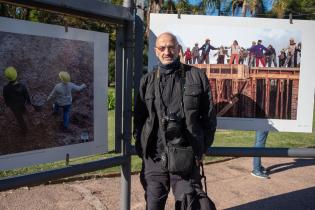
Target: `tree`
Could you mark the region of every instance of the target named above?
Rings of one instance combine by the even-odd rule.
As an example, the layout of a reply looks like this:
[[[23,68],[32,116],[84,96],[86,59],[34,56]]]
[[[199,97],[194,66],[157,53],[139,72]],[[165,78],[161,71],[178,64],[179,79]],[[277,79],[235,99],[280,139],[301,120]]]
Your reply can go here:
[[[271,16],[275,16],[279,18],[283,18],[291,13],[299,19],[315,19],[315,0],[302,0],[298,1],[292,0],[275,0],[273,6],[271,13]]]
[[[200,4],[199,5],[200,12],[203,14],[206,14],[208,10],[217,10],[218,12],[218,16],[222,15],[221,14],[221,9],[222,3],[226,2],[223,0],[201,0]]]
[[[235,11],[239,8],[243,9],[241,14],[244,18],[247,14],[247,11],[249,11],[251,16],[256,16],[256,15],[264,12],[264,1],[262,0],[232,0],[231,5],[232,3],[232,16],[235,16]]]
[[[285,0],[276,0],[273,5],[272,11],[276,16],[278,18],[283,18],[285,14],[285,10],[286,11],[289,4],[289,1]]]

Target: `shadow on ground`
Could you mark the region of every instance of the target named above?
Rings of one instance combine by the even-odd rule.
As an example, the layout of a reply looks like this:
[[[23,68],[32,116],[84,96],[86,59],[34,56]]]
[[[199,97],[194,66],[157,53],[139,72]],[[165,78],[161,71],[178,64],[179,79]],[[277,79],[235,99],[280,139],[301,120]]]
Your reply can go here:
[[[295,168],[303,167],[308,166],[315,165],[315,158],[309,158],[305,159],[301,158],[296,158],[298,159],[294,159],[294,162],[290,162],[286,163],[276,164],[269,167],[267,169],[269,172],[269,174],[273,174],[283,172],[283,171]],[[315,205],[314,208],[315,210]]]
[[[287,209],[302,210],[315,210],[315,186],[310,188],[309,188],[292,192],[263,199],[248,203],[230,208],[226,209],[227,210],[267,210],[265,209],[272,210],[283,210]]]

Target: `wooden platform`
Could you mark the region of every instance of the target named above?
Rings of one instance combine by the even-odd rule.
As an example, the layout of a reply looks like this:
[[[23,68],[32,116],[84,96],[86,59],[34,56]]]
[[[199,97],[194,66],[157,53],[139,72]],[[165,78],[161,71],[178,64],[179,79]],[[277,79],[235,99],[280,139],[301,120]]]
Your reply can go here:
[[[246,65],[238,64],[195,64],[196,67],[205,71],[209,80],[218,116],[233,117],[288,119],[296,119],[298,95],[299,78],[300,68],[268,67],[254,67],[250,68]]]

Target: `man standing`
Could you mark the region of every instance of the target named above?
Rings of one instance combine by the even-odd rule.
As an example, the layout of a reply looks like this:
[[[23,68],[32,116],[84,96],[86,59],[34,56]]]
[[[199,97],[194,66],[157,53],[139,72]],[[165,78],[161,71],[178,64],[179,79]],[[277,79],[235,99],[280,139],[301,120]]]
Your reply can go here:
[[[256,42],[254,41],[252,41],[252,46],[246,50],[250,51],[249,52],[249,56],[248,65],[250,67],[255,67],[255,50]]]
[[[267,170],[262,166],[261,161],[261,157],[254,157],[253,160],[253,169],[251,173],[254,176],[260,178],[268,179],[269,177],[267,173]],[[269,131],[263,131],[257,130],[255,136],[255,142],[254,147],[259,148],[264,148],[265,146]]]
[[[273,46],[271,44],[268,46],[269,56],[268,63],[268,67],[271,67],[272,62],[273,63],[275,68],[276,66],[277,68],[276,53],[276,52]]]
[[[264,56],[264,52],[266,52],[269,50],[266,47],[261,44],[262,42],[262,40],[258,40],[257,45],[254,46],[255,55],[256,63],[256,67],[259,67],[259,60],[262,63],[263,67],[266,67],[265,57]]]
[[[5,102],[6,105],[10,108],[14,115],[23,134],[26,134],[28,129],[24,119],[24,115],[27,114],[27,110],[25,106],[27,104],[31,104],[29,95],[26,86],[22,84],[17,81],[17,72],[15,68],[11,66],[7,68],[6,68],[4,72],[5,76],[9,81],[9,82],[3,89],[3,95]]]
[[[296,44],[294,39],[292,37],[289,41],[289,45],[286,50],[287,50],[287,56],[284,66],[289,67],[297,67],[297,52],[300,51],[297,46],[297,44]]]
[[[202,50],[201,56],[201,60],[200,62],[202,65],[205,61],[206,63],[207,64],[211,63],[209,61],[209,54],[211,49],[214,50],[219,49],[217,48],[216,48],[211,45],[210,44],[210,39],[207,38],[205,41],[205,45],[204,43],[203,46],[198,50]]]
[[[177,38],[172,34],[166,32],[158,36],[156,41],[155,52],[159,60],[158,64],[153,71],[143,76],[140,83],[139,94],[135,105],[134,126],[134,136],[136,140],[136,147],[137,153],[142,159],[142,170],[140,175],[140,179],[145,191],[146,206],[148,210],[163,210],[171,187],[176,200],[175,205],[176,210],[180,209],[186,196],[193,190],[202,189],[199,166],[208,147],[213,143],[216,126],[216,120],[209,83],[205,73],[193,67],[180,63],[178,55],[179,51]],[[174,148],[175,144],[181,145],[183,150],[188,155],[177,155],[169,151]],[[175,169],[172,167],[173,159],[181,159],[181,164],[175,165]],[[179,169],[191,162],[191,169],[186,171]],[[215,209],[214,203],[208,202],[209,209]],[[187,148],[192,148],[191,153],[187,152]]]
[[[197,64],[200,63],[200,57],[198,43],[195,43],[195,45],[192,49],[193,63],[193,64]]]

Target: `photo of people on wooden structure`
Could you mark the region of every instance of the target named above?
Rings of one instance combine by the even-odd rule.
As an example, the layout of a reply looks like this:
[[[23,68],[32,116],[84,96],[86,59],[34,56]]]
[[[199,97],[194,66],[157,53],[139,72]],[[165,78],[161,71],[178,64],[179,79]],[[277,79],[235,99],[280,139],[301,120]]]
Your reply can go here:
[[[202,16],[186,16],[181,19],[174,17],[174,21],[160,29],[158,24],[160,16],[155,15],[157,19],[154,23],[153,30],[158,34],[160,30],[168,30],[176,35],[182,48],[185,53],[181,54],[181,62],[185,62],[186,64],[193,65],[206,72],[210,84],[217,115],[219,117],[292,120],[297,120],[297,115],[301,59],[303,54],[302,49],[302,36],[301,31],[293,29],[285,29],[270,27],[261,27],[257,24],[253,24],[254,20],[250,23],[256,27],[245,26],[246,24],[236,26],[230,23],[226,25],[206,21],[203,23],[197,22]],[[150,63],[149,59],[149,70],[155,62],[153,57]],[[224,20],[224,17],[217,17],[217,20]],[[225,21],[229,23],[230,19]]]
[[[232,45],[229,47],[212,48],[218,52],[213,55],[218,56],[216,64],[202,63],[192,64],[206,72],[211,86],[218,117],[264,118],[296,120],[297,114],[297,108],[301,54],[301,40],[297,43],[295,38],[291,37],[288,41],[288,46],[281,45],[281,50],[277,51],[271,44],[264,46],[259,38],[257,42],[253,41],[251,46],[247,48],[239,46],[237,40],[234,40]],[[200,53],[202,57],[206,53]],[[206,56],[210,56],[208,51]],[[277,40],[272,41],[277,43]],[[202,61],[206,59],[199,59]]]
[[[33,150],[56,147],[93,141],[94,137],[93,126],[93,56],[94,51],[92,42],[57,38],[23,34],[6,32],[0,32],[0,67],[1,71],[0,82],[1,95],[0,98],[0,137],[1,141],[0,150],[0,155],[23,152]]]

